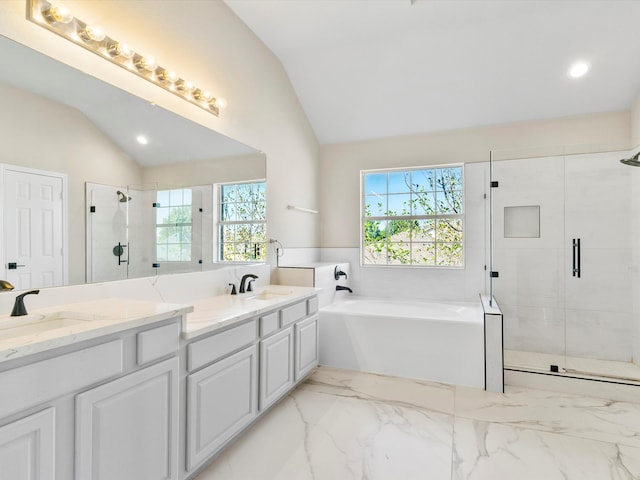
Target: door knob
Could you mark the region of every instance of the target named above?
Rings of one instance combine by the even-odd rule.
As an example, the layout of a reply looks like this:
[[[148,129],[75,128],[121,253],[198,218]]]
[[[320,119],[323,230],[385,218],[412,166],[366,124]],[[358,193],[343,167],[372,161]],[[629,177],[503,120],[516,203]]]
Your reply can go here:
[[[7,268],[10,269],[16,269],[19,267],[24,267],[27,265],[20,265],[15,262],[10,262],[7,264]]]

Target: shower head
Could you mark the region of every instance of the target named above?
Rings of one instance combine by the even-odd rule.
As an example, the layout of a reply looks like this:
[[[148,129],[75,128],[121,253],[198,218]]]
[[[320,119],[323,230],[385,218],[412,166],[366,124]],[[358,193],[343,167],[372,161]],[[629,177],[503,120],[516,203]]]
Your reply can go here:
[[[120,203],[125,203],[131,200],[131,197],[127,197],[123,192],[119,191],[116,192]]]
[[[621,159],[620,162],[626,165],[640,167],[640,161],[639,156],[640,158],[640,152],[637,153],[637,154],[630,158],[626,159]]]

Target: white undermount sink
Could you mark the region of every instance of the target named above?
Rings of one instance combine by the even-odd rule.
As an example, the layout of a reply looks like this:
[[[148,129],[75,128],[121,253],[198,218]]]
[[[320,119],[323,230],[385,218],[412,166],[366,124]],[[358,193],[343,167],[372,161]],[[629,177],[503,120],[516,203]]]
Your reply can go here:
[[[280,299],[294,292],[290,290],[266,290],[257,294],[246,298],[249,300],[267,300]]]
[[[102,316],[88,313],[67,311],[60,311],[44,314],[31,314],[23,316],[13,317],[4,317],[0,318],[0,340],[41,333],[53,330],[64,328],[97,320]]]

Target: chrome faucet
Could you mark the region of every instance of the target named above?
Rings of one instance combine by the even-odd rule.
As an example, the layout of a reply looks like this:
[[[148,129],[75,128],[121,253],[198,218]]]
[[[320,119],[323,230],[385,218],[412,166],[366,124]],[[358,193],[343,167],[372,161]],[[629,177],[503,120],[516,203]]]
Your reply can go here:
[[[239,293],[243,293],[252,291],[252,282],[259,277],[253,274],[246,274],[242,277],[239,289]],[[246,283],[247,281],[248,279],[248,283]]]
[[[39,290],[32,290],[17,296],[15,300],[14,306],[12,311],[11,316],[22,316],[27,315],[27,311],[24,304],[24,296],[32,294],[39,294]]]

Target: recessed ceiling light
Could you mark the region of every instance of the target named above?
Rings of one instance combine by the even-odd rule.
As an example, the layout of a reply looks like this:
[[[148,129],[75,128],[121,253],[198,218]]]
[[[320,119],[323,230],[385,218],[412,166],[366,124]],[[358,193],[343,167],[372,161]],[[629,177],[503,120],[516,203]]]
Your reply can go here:
[[[573,65],[569,71],[569,75],[573,78],[578,78],[583,76],[587,73],[589,69],[589,65],[586,63],[582,62],[578,62]]]
[[[138,135],[136,138],[136,139],[140,144],[144,145],[148,144],[148,140],[146,136],[142,135]]]

